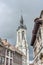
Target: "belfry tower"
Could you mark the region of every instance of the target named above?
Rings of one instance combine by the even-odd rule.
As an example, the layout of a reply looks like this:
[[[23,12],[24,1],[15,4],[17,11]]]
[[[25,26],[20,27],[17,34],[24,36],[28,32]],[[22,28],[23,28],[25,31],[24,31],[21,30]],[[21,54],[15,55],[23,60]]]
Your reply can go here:
[[[27,29],[26,25],[24,25],[23,15],[22,17],[21,15],[20,24],[18,27],[17,32],[17,42],[16,46],[19,50],[23,52],[26,57],[26,62],[27,60],[27,56],[29,59],[28,55],[29,57],[28,46],[26,37],[26,33]],[[28,59],[28,61],[29,61],[29,60]],[[25,65],[25,64],[24,63],[24,65]],[[26,63],[26,65],[27,65],[27,64]],[[28,63],[28,65],[29,65],[29,64]]]

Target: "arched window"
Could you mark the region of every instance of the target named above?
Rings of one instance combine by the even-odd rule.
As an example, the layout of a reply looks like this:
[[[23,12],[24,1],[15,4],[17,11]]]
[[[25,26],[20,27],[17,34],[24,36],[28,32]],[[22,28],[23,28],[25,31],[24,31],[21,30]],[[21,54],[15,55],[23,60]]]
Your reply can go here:
[[[24,31],[22,31],[22,39],[24,39]]]
[[[18,40],[20,43],[20,32],[18,32]]]

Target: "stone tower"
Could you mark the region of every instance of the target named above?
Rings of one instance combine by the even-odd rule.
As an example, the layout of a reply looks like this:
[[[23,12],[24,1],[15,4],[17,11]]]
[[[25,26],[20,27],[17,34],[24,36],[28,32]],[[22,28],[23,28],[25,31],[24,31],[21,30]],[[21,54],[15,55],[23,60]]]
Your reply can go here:
[[[43,65],[43,10],[42,10],[39,18],[37,18],[34,20],[35,24],[34,26],[32,38],[31,43],[32,47],[33,45],[34,53],[34,65]]]
[[[27,39],[26,39],[26,31],[27,31],[26,25],[24,25],[24,20],[23,20],[23,16],[22,15],[20,20],[20,25],[18,26],[18,29],[17,29],[17,43],[16,46],[20,51],[22,51],[24,55],[26,56],[26,58],[22,60],[25,60],[23,61],[24,63],[23,65],[29,65],[28,61],[29,62],[29,52],[28,52],[29,50],[28,49]],[[25,61],[25,62],[24,61]]]

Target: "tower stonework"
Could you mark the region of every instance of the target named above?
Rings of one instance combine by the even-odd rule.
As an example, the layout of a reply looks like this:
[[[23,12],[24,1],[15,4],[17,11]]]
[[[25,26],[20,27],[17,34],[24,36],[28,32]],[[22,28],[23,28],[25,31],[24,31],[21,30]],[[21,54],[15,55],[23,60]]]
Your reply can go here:
[[[22,59],[23,61],[22,62],[23,64],[21,65],[29,65],[29,53],[27,41],[26,37],[26,33],[27,29],[25,24],[24,26],[24,21],[22,16],[21,15],[20,24],[18,27],[17,32],[17,42],[16,46],[22,53],[23,51],[23,55]]]
[[[32,47],[33,45],[34,53],[34,65],[43,65],[43,10],[42,10],[39,18],[37,18],[34,20],[35,24],[34,26],[32,38],[31,43]]]

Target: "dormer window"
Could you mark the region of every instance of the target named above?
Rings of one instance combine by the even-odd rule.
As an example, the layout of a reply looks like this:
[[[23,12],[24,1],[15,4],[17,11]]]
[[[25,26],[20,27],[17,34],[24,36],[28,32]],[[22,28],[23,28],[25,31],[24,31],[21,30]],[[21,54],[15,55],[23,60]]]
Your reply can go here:
[[[41,29],[39,29],[37,36],[38,43],[40,41],[41,37]],[[40,39],[39,40],[39,38],[40,38]]]
[[[39,28],[39,35],[41,39],[41,30]]]

